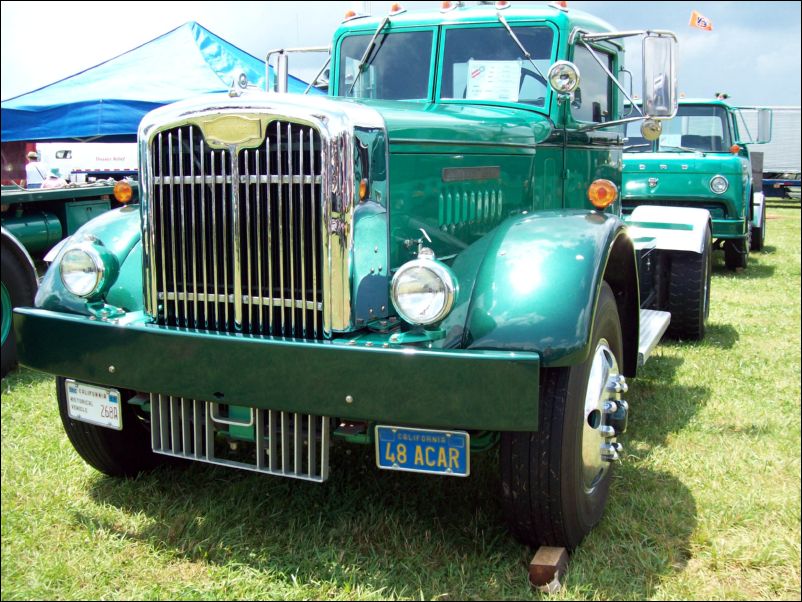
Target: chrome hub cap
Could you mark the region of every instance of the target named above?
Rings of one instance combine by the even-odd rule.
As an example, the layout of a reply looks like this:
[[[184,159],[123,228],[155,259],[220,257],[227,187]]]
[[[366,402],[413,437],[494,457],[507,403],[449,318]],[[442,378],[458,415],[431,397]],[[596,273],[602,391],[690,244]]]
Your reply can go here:
[[[620,444],[615,441],[617,435],[625,430],[627,421],[628,405],[620,396],[627,391],[626,379],[620,374],[617,361],[606,339],[601,339],[593,355],[584,406],[584,419],[582,427],[582,471],[583,485],[586,493],[591,493],[601,481],[609,469],[610,462],[617,460],[622,449]]]

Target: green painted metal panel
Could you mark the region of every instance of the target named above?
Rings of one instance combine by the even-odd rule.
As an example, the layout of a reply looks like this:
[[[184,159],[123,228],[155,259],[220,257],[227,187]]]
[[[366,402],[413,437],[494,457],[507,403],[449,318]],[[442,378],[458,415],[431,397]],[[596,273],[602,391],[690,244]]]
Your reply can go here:
[[[35,369],[100,385],[262,408],[422,426],[498,430],[537,430],[539,359],[538,353],[423,349],[415,347],[352,345],[205,333],[159,327],[140,321],[106,323],[78,316],[35,309],[16,309],[14,323],[21,363]]]
[[[107,200],[90,200],[88,201],[77,201],[67,203],[64,208],[67,234],[73,234],[82,226],[89,221],[110,209],[110,202]]]

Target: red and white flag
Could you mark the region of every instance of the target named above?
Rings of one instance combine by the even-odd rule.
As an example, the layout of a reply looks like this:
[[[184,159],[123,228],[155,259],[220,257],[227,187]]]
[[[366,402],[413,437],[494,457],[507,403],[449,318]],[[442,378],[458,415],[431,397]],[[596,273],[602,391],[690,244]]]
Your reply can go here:
[[[708,31],[712,31],[712,21],[697,11],[692,11],[690,19],[689,26],[694,27]]]

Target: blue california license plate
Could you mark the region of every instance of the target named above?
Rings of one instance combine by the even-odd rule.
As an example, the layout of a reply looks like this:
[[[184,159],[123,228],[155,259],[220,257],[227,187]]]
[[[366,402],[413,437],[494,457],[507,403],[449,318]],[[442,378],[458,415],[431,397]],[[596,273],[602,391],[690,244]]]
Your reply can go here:
[[[458,476],[468,476],[470,471],[470,440],[468,432],[447,431],[386,426],[376,426],[376,442],[377,466],[383,469]]]

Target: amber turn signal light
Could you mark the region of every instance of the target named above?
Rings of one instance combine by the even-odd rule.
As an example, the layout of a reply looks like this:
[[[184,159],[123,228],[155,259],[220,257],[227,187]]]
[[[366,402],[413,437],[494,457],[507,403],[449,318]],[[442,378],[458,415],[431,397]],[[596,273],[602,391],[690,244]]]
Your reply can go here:
[[[368,183],[367,179],[361,179],[359,186],[359,195],[360,201],[366,200],[368,193]]]
[[[732,154],[736,155],[740,152],[741,148],[739,145],[735,144],[733,144],[729,149]]]
[[[617,186],[609,180],[605,179],[594,180],[588,189],[588,197],[593,206],[599,209],[604,209],[609,206],[617,199],[618,193]]]
[[[125,204],[131,201],[133,196],[133,190],[131,185],[128,181],[122,180],[115,183],[113,193],[116,200],[121,203]]]

